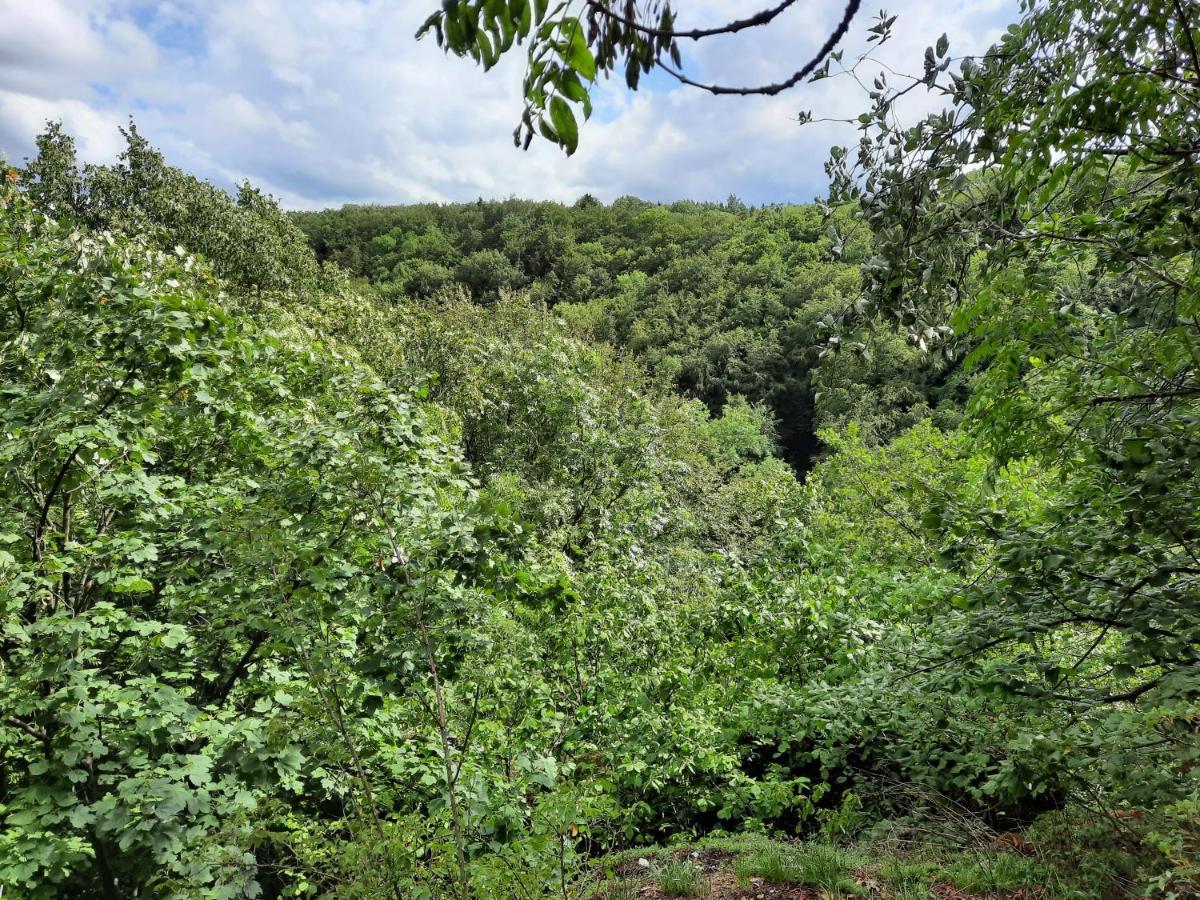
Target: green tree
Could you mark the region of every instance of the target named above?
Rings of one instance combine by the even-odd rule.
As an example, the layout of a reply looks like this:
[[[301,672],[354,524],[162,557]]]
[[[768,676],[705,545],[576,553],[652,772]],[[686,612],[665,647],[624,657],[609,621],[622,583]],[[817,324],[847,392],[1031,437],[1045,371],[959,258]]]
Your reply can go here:
[[[2,510],[0,676],[3,829],[0,833],[0,882],[24,896],[126,896],[151,890],[247,892],[261,879],[252,846],[256,809],[280,801],[295,810],[312,809],[322,796],[342,797],[362,827],[379,827],[358,724],[381,688],[352,658],[389,619],[398,571],[379,565],[404,547],[405,579],[443,580],[472,540],[471,488],[452,452],[424,430],[421,415],[366,371],[256,334],[221,310],[214,281],[191,257],[104,232],[93,235],[46,220],[15,194],[0,209],[0,370],[3,374]],[[424,514],[461,523],[448,530],[420,522]],[[438,616],[456,614],[442,592]]]
[[[155,237],[165,250],[181,246],[208,259],[215,273],[242,286],[263,290],[314,287],[320,274],[303,233],[284,214],[273,199],[247,183],[240,184],[236,198],[169,165],[131,123],[121,131],[127,143],[117,165],[77,167],[73,140],[63,132],[59,123],[51,123],[37,142],[38,152],[23,174],[31,196],[51,211],[94,228],[118,228]]]
[[[481,250],[464,257],[455,268],[455,279],[466,287],[478,302],[495,303],[502,294],[516,288],[522,280],[519,270],[498,250]]]
[[[1112,4],[1069,0],[1033,4],[990,52],[953,69],[946,38],[926,51],[924,74],[896,87],[880,76],[857,155],[837,149],[830,162],[835,198],[856,201],[877,242],[864,270],[865,295],[857,308],[894,317],[922,350],[965,360],[976,373],[970,406],[975,432],[1003,472],[1035,458],[1059,480],[1032,515],[952,502],[932,511],[932,522],[958,521],[943,531],[944,554],[962,564],[988,545],[990,564],[968,582],[942,663],[976,684],[996,686],[1045,709],[1066,708],[1071,724],[1054,750],[1107,773],[1131,797],[1188,795],[1195,750],[1184,721],[1200,693],[1200,624],[1192,601],[1200,588],[1200,525],[1194,500],[1200,487],[1200,374],[1197,270],[1195,104],[1200,75],[1200,26],[1193,7],[1181,3]],[[947,100],[949,108],[907,128],[897,124],[893,105],[901,94],[922,86]]]

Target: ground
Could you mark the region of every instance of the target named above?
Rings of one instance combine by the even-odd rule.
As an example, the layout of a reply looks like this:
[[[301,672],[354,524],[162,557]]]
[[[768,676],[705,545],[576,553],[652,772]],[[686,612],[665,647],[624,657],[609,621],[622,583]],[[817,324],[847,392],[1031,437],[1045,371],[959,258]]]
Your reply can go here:
[[[769,882],[758,876],[749,877],[747,886],[743,886],[732,870],[736,854],[721,850],[686,850],[678,854],[678,859],[693,862],[701,872],[710,898],[746,899],[771,898],[778,900],[804,900],[820,897],[820,892],[810,887]],[[648,867],[639,866],[637,859],[629,859],[622,864],[618,874],[623,878],[639,882],[635,896],[639,898],[664,898],[674,896],[664,892],[655,880]]]
[[[852,848],[822,844],[776,841],[761,837],[739,837],[668,849],[659,848],[625,852],[603,860],[598,867],[598,881],[592,895],[595,900],[654,900],[678,897],[701,897],[710,900],[816,900],[857,897],[895,900],[1048,900],[1058,894],[1051,886],[1052,872],[1016,850],[998,847],[934,860],[925,855],[908,855],[861,846]]]

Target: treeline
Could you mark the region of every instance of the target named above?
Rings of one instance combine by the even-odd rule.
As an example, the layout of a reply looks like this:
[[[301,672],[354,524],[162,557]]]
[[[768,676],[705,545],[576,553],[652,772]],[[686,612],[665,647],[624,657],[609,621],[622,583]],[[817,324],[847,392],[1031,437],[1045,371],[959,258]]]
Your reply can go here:
[[[459,289],[484,306],[514,292],[548,307],[581,332],[631,352],[653,376],[716,413],[734,396],[765,406],[773,413],[783,455],[800,470],[809,468],[821,449],[816,434],[821,427],[858,421],[870,440],[883,440],[940,409],[944,423],[955,421],[962,395],[957,369],[921,352],[886,328],[866,329],[852,363],[819,366],[822,347],[834,330],[834,318],[859,289],[859,268],[871,242],[845,213],[836,217],[847,233],[830,235],[829,224],[816,205],[749,208],[733,197],[721,205],[686,202],[657,205],[626,196],[607,206],[586,195],[572,205],[516,200],[402,207],[348,206],[338,210],[292,214],[293,221],[305,231],[317,256],[379,286],[385,296],[425,299]]]

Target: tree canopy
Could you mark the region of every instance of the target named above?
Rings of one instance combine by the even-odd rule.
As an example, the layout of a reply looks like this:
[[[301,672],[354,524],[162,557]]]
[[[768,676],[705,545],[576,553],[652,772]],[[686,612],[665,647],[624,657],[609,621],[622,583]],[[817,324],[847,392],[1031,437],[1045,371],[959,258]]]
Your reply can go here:
[[[912,80],[878,76],[856,147],[832,152],[830,200],[807,208],[704,204],[482,202],[447,206],[361,207],[292,216],[247,184],[230,194],[170,166],[131,125],[115,165],[78,167],[69,135],[52,123],[27,166],[0,179],[0,880],[5,898],[581,898],[703,894],[729,884],[882,897],[1186,897],[1197,893],[1200,807],[1200,422],[1196,111],[1200,23],[1188,4],[1038,0],[984,57],[956,62],[940,40]],[[942,97],[947,108],[912,125],[898,119],[901,97],[921,89]]]
[[[338,264],[390,294],[429,299],[464,288],[477,303],[493,304],[503,295],[521,294],[546,305],[574,329],[628,351],[658,379],[718,412],[736,396],[767,406],[773,415],[783,455],[800,471],[809,468],[822,450],[816,432],[826,425],[860,421],[867,441],[883,440],[927,415],[952,423],[965,396],[958,363],[925,355],[888,329],[871,327],[848,344],[851,359],[820,358],[846,300],[860,289],[858,265],[868,257],[866,233],[843,215],[841,256],[831,259],[832,242],[816,205],[750,208],[734,197],[721,204],[679,203],[658,206],[627,196],[607,205],[594,201],[566,205],[515,200],[403,207],[348,206],[338,210],[294,214],[320,259]]]

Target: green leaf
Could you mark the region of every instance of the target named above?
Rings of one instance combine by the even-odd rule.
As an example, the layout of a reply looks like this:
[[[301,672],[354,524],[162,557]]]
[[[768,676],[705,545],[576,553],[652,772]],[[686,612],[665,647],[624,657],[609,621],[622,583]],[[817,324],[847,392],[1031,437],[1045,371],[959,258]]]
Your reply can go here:
[[[585,79],[589,81],[594,81],[597,73],[597,67],[595,59],[586,41],[582,25],[577,20],[572,20],[573,24],[565,26],[568,30],[569,42],[564,61],[576,72]]]
[[[588,91],[583,85],[574,71],[567,70],[559,80],[559,87],[563,94],[571,101],[581,103],[585,102],[588,98]]]
[[[550,123],[543,118],[539,118],[537,122],[538,129],[542,136],[556,144],[561,143],[558,135]]]
[[[578,142],[578,126],[574,114],[566,100],[559,96],[551,98],[549,109],[552,123],[560,141],[569,155],[573,154],[577,148]]]
[[[153,590],[153,584],[144,577],[131,575],[129,576],[123,576],[114,580],[110,586],[111,590],[116,593],[144,593]]]

